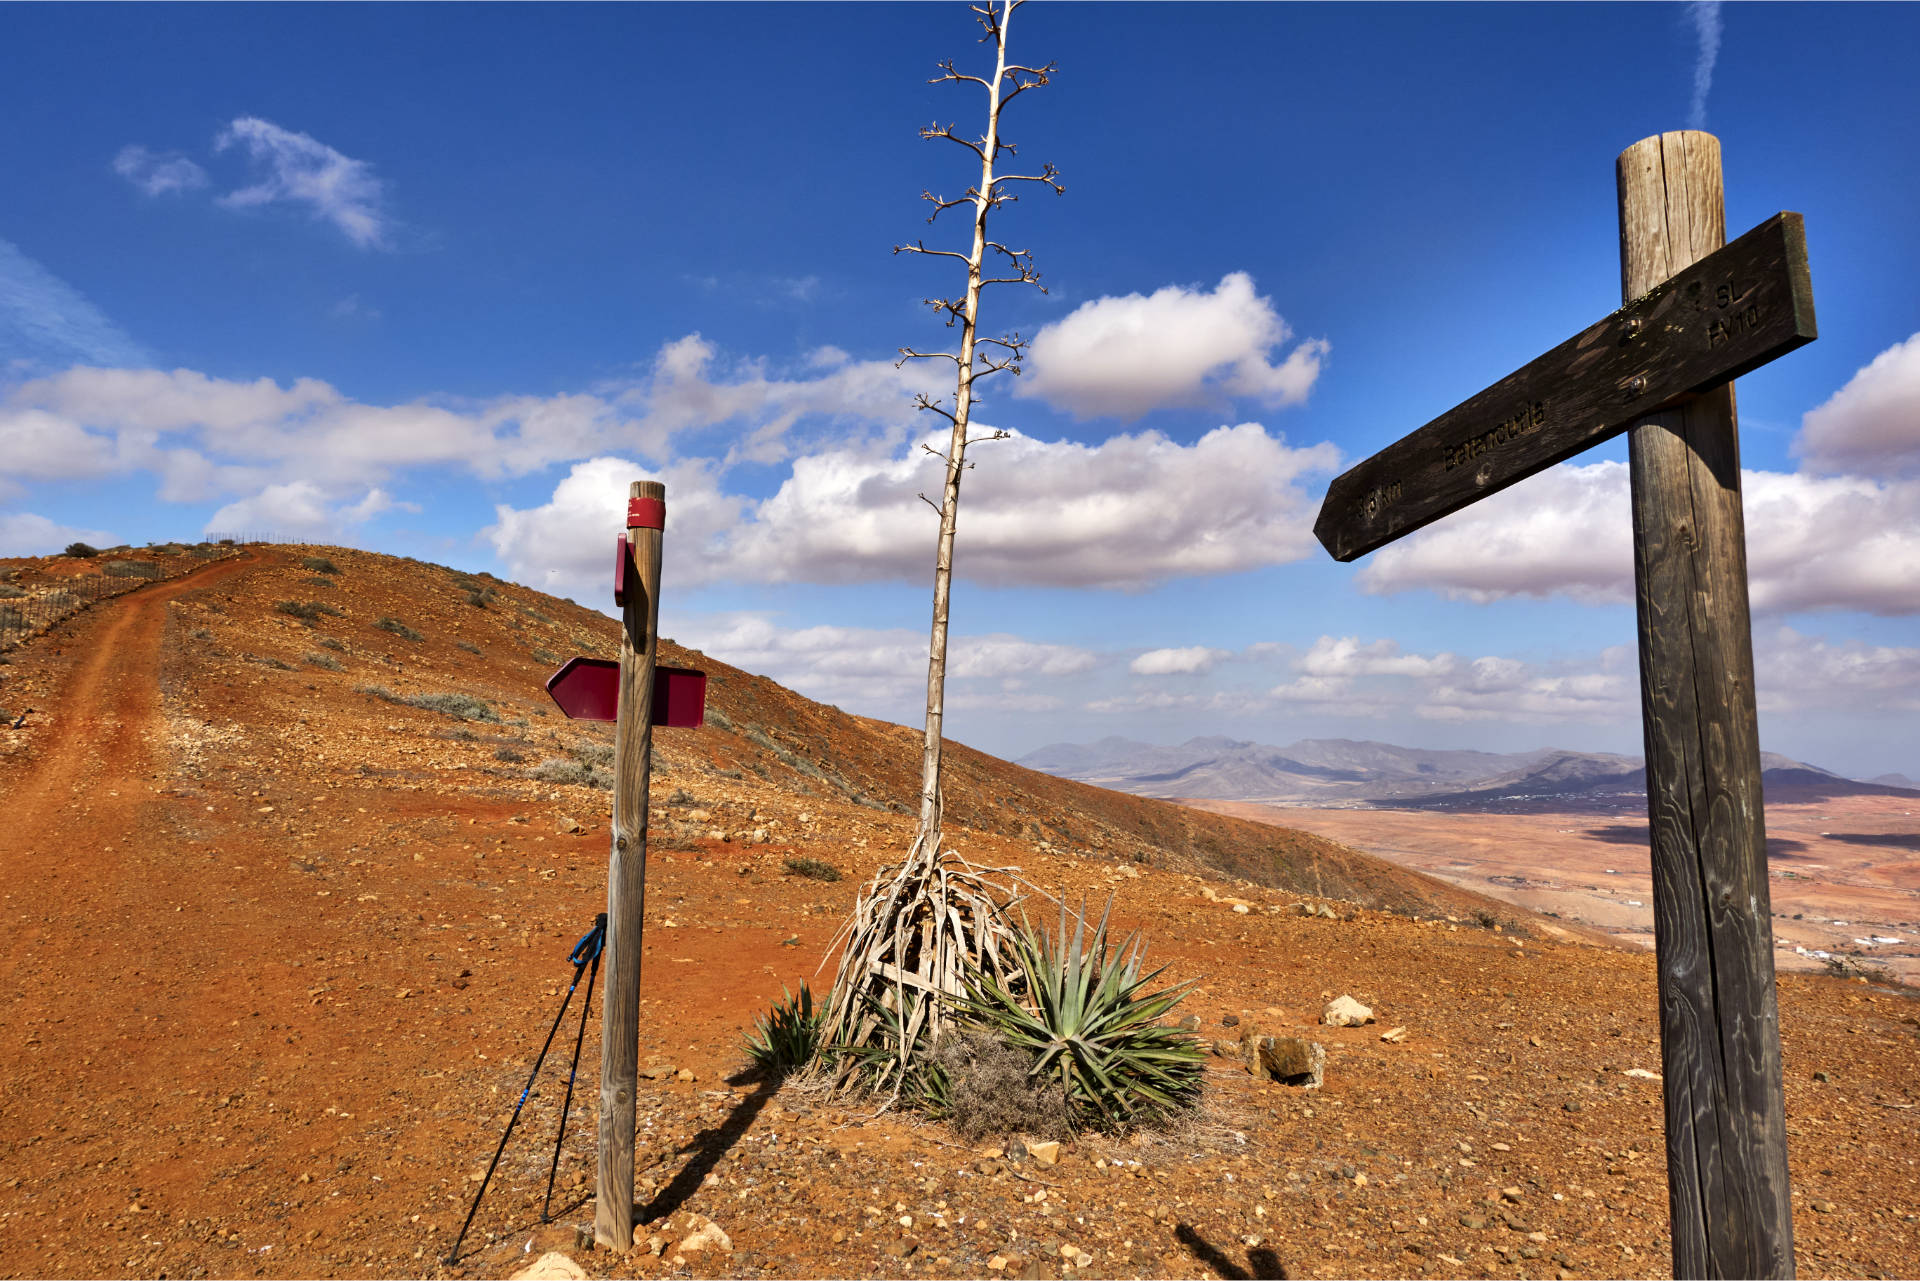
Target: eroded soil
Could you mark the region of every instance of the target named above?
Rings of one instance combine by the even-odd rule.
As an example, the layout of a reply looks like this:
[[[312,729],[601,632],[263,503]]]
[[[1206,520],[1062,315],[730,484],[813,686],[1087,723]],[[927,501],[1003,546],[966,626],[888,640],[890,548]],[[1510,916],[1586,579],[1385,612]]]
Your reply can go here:
[[[316,576],[294,551],[259,549],[89,611],[0,666],[0,692],[44,711],[0,739],[5,945],[0,948],[0,1031],[9,1078],[0,1106],[0,1272],[17,1276],[504,1276],[548,1248],[568,1251],[589,1274],[629,1276],[1642,1276],[1667,1270],[1659,1082],[1628,1072],[1658,1070],[1652,957],[1563,940],[1522,920],[1474,929],[1463,892],[1393,879],[1346,851],[1157,805],[1059,784],[961,752],[960,848],[1095,903],[1112,891],[1121,923],[1145,928],[1171,979],[1199,975],[1204,1037],[1294,1030],[1329,1047],[1324,1090],[1257,1085],[1227,1057],[1211,1060],[1205,1116],[1180,1131],[1130,1140],[1083,1136],[1050,1168],[890,1116],[877,1116],[741,1077],[740,1036],[773,996],[811,976],[862,879],[907,842],[912,735],[800,701],[771,684],[674,651],[719,674],[709,730],[660,732],[645,950],[638,1196],[662,1253],[581,1249],[576,1229],[589,1223],[599,1012],[590,1019],[551,1225],[539,1222],[572,1014],[456,1265],[442,1262],[572,973],[566,953],[604,903],[605,791],[528,777],[544,756],[579,761],[598,733],[545,714],[538,680],[564,652],[606,652],[607,621],[503,584],[479,606],[447,570],[329,549],[338,572]],[[1781,981],[1796,1232],[1803,1275],[1918,1275],[1915,1112],[1920,1010],[1904,991],[1797,974]],[[491,700],[497,720],[463,720],[361,691],[460,691]],[[1395,912],[1329,894],[1337,920],[1298,912],[1302,867]],[[1322,1002],[1345,992],[1374,1007],[1378,1024],[1319,1028]],[[692,1212],[719,1223],[733,1250],[675,1251]],[[847,878],[827,884],[785,870],[793,854],[832,862]],[[328,600],[337,611],[305,619],[278,611],[279,600]],[[1202,853],[1271,883],[1210,875]]]

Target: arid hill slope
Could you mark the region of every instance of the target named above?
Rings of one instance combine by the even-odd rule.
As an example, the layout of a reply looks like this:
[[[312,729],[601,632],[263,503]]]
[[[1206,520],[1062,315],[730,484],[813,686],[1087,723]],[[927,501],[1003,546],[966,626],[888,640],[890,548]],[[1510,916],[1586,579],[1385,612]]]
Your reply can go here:
[[[0,1096],[0,1275],[504,1277],[544,1249],[566,1249],[590,1276],[1642,1276],[1666,1267],[1659,1083],[1656,1002],[1651,957],[1569,943],[1538,921],[1496,930],[1466,923],[1496,905],[1287,832],[1049,779],[958,749],[946,796],[956,845],[1076,901],[1114,894],[1121,927],[1144,929],[1169,978],[1201,981],[1186,1006],[1221,1043],[1251,1029],[1309,1035],[1329,1049],[1324,1090],[1258,1085],[1227,1058],[1211,1060],[1204,1117],[1182,1131],[1126,1140],[1083,1134],[1047,1170],[947,1134],[738,1075],[741,1035],[771,998],[813,974],[862,881],[910,836],[913,735],[810,703],[764,681],[670,648],[669,657],[714,674],[711,727],[659,733],[644,956],[638,1197],[661,1252],[581,1250],[573,1229],[589,1220],[599,1018],[590,1019],[550,1224],[540,1214],[570,1039],[562,1033],[459,1261],[443,1260],[571,976],[566,953],[604,901],[606,793],[590,783],[607,735],[549,712],[539,683],[561,657],[610,645],[610,622],[519,588],[359,552],[257,547],[88,610],[5,657],[0,706],[38,708],[21,730],[0,731],[0,1029],[9,1086]],[[1797,975],[1780,984],[1801,1274],[1918,1274],[1920,1019],[1907,992]],[[1318,1027],[1322,1003],[1346,992],[1376,1009],[1374,1026]],[[733,1251],[678,1252],[693,1213],[718,1221]],[[784,864],[801,855],[845,872],[837,884],[794,875]]]

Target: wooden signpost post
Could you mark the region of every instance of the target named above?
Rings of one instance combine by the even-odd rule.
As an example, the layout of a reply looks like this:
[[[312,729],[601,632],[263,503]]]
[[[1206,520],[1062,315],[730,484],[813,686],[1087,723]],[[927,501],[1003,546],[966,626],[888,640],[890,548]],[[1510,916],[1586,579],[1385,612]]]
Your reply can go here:
[[[1791,1277],[1794,1262],[1735,409],[1731,379],[1816,337],[1801,219],[1782,212],[1726,247],[1719,141],[1687,130],[1643,139],[1617,159],[1624,308],[1349,471],[1331,484],[1314,532],[1337,560],[1351,560],[1622,431],[1628,430],[1644,733],[1646,749],[1674,1274],[1678,1277]]]

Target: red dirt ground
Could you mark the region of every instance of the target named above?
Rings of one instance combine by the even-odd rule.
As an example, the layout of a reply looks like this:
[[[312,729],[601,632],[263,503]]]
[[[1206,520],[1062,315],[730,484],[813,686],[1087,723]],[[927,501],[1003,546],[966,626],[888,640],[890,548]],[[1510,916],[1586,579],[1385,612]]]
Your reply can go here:
[[[847,715],[672,646],[665,657],[713,673],[709,728],[658,734],[643,1006],[639,1197],[662,1253],[581,1249],[575,1229],[589,1222],[599,1014],[590,1021],[552,1225],[538,1222],[563,1070],[551,1059],[456,1266],[441,1263],[571,974],[566,951],[604,903],[605,791],[529,777],[542,756],[587,758],[606,733],[546,714],[540,680],[567,653],[608,651],[609,620],[517,587],[361,552],[258,548],[85,612],[0,665],[0,705],[43,709],[0,743],[6,946],[0,950],[0,1033],[9,1080],[0,1104],[0,1272],[13,1276],[503,1276],[550,1248],[597,1276],[1642,1276],[1667,1270],[1659,1085],[1626,1070],[1658,1068],[1652,958],[1556,935],[1545,922],[1315,838],[1070,784],[957,749],[946,795],[958,846],[1077,898],[1115,893],[1122,924],[1143,926],[1171,978],[1197,976],[1205,1037],[1292,1029],[1329,1047],[1325,1090],[1257,1085],[1226,1058],[1212,1060],[1205,1115],[1180,1131],[1126,1140],[1081,1136],[1051,1168],[959,1144],[945,1132],[738,1078],[741,1034],[772,997],[811,974],[865,876],[906,844],[914,733]],[[1914,1109],[1920,1011],[1904,990],[1790,975],[1780,986],[1800,1270],[1807,1276],[1919,1275]],[[362,691],[485,698],[497,719],[465,721]],[[1319,1028],[1321,1003],[1346,992],[1376,1008],[1378,1026]],[[732,1252],[675,1253],[691,1212],[725,1228]],[[826,859],[848,875],[833,885],[788,874],[789,854]],[[328,604],[309,621],[276,610],[283,599]],[[1509,913],[1499,932],[1469,925],[1480,911]],[[324,576],[301,564],[318,552],[337,564]],[[1303,894],[1339,919],[1299,914]]]

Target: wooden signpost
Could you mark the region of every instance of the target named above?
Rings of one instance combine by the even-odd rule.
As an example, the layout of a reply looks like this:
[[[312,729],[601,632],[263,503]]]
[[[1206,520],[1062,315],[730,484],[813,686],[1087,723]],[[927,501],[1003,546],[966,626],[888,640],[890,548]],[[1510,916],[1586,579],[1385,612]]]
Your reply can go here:
[[[1801,219],[1783,212],[1726,247],[1719,143],[1712,135],[1688,130],[1643,139],[1617,159],[1624,308],[1341,476],[1330,487],[1314,531],[1337,560],[1351,560],[1622,431],[1629,433],[1640,666],[1646,751],[1674,1274],[1678,1277],[1791,1277],[1794,1262],[1735,409],[1731,379],[1816,337]]]
[[[656,698],[658,600],[665,515],[664,484],[634,481],[630,491],[627,521],[615,567],[615,599],[624,611],[618,667],[603,660],[573,659],[549,680],[546,687],[569,717],[616,721],[608,897],[601,1084],[597,1141],[595,1236],[596,1243],[627,1251],[633,1240],[634,1147],[638,1057],[638,1023],[652,725],[657,723],[699,725],[704,701],[704,675],[682,669],[662,669],[665,699]]]

